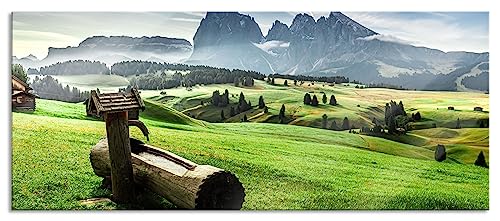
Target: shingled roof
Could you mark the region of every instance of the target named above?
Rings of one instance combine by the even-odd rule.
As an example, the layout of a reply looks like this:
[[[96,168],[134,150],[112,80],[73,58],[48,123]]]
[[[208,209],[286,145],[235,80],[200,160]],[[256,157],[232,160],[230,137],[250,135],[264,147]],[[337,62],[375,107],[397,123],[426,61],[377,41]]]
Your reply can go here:
[[[145,110],[145,106],[141,98],[137,89],[133,88],[129,93],[120,92],[116,93],[103,93],[99,94],[94,90],[91,91],[91,101],[95,104],[98,114],[105,113],[109,113],[127,111],[137,109]]]

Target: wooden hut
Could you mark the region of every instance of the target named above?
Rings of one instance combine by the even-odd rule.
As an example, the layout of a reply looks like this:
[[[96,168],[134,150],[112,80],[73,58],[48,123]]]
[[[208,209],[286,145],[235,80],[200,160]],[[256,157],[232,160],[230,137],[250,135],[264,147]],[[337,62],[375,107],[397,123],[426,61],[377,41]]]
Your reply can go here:
[[[12,75],[12,108],[14,109],[27,110],[35,110],[36,106],[36,100],[35,100],[38,96],[30,92],[33,89],[29,87],[30,86],[18,78],[16,76]]]
[[[482,112],[483,110],[483,108],[481,107],[474,107],[474,111],[477,111]]]
[[[88,116],[99,118],[103,118],[102,112],[104,111],[117,110],[121,108],[124,108],[128,110],[128,120],[139,120],[139,109],[145,110],[144,104],[141,98],[137,89],[133,88],[130,92],[126,93],[125,92],[109,93],[98,94],[95,90],[92,90],[90,96],[84,103],[86,106],[86,112]]]
[[[456,109],[452,106],[450,106],[449,105],[448,110],[454,110]]]

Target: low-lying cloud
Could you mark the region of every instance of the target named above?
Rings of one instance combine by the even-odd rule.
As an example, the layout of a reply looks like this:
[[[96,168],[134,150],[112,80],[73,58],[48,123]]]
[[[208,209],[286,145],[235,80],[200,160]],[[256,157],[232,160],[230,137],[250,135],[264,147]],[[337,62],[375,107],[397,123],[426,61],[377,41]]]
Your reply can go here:
[[[257,47],[266,52],[270,54],[276,54],[272,52],[273,49],[288,48],[290,44],[289,42],[280,41],[274,40],[270,41],[268,41],[263,43],[257,44],[253,44]]]
[[[357,38],[360,40],[370,41],[373,40],[378,40],[386,42],[391,42],[395,43],[411,45],[415,44],[415,42],[410,41],[402,39],[392,35],[380,34],[376,34],[378,35],[373,35],[361,38]]]

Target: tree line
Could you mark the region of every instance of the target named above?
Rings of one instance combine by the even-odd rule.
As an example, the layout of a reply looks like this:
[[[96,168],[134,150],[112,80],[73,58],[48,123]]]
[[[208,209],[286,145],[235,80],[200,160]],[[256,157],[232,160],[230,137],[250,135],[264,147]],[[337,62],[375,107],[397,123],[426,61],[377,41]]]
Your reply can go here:
[[[221,120],[223,121],[227,118],[232,117],[249,110],[253,108],[251,101],[247,101],[243,92],[240,92],[238,100],[236,104],[231,105],[229,94],[229,90],[225,89],[224,93],[220,94],[219,90],[213,91],[211,98],[211,105],[218,107],[225,107],[230,106],[229,117],[226,116],[226,113],[224,113],[224,109],[221,110],[220,115]],[[268,113],[268,108],[265,103],[263,96],[262,95],[259,97],[258,108],[263,109],[264,113]],[[246,113],[241,120],[243,123],[248,121]],[[201,105],[204,105],[203,101],[201,101]]]
[[[94,74],[110,74],[110,70],[105,64],[98,61],[80,60],[73,60],[71,61],[59,62],[40,68],[40,70],[31,68],[28,70],[28,74],[52,75],[71,75]]]
[[[49,75],[42,78],[36,76],[31,84],[35,94],[37,94],[40,98],[47,99],[63,101],[68,102],[79,102],[83,101],[89,97],[90,93],[87,91],[81,91],[75,87],[70,88],[67,84],[64,88],[56,79]]]
[[[303,103],[306,105],[317,106],[320,104],[316,95],[311,96],[309,93],[305,93],[303,100]],[[333,94],[330,96],[329,105],[335,106],[338,105],[336,98]],[[322,96],[322,100],[323,104],[326,104],[328,101],[327,95],[323,92],[320,93],[324,94]]]
[[[336,121],[337,120],[333,120],[330,125],[329,127],[328,124],[328,118],[327,114],[323,114],[322,117],[322,121],[321,125],[323,129],[338,130],[336,131],[345,130],[350,130],[355,128],[355,126],[350,124],[349,119],[346,117],[345,116],[342,122],[342,125],[338,125]]]
[[[315,76],[295,75],[289,75],[274,73],[275,74],[271,74],[267,77],[274,78],[279,78],[292,80],[299,81],[313,81],[331,83],[337,83],[335,84],[344,83],[349,83],[349,78],[344,76]]]

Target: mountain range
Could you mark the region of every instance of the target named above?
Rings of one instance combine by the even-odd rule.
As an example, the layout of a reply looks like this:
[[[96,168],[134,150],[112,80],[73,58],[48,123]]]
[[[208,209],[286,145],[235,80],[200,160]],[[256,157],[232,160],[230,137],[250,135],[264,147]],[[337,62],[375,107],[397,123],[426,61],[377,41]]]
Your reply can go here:
[[[467,81],[474,83],[476,75],[470,73],[476,66],[488,67],[489,53],[449,52],[387,40],[384,36],[360,24],[340,12],[331,12],[328,16],[315,19],[307,14],[297,14],[289,26],[278,20],[275,21],[265,37],[259,26],[251,16],[235,12],[208,12],[201,21],[193,38],[193,46],[187,40],[159,37],[143,38],[94,36],[86,39],[76,47],[58,48],[49,48],[49,53],[47,57],[39,61],[28,58],[14,59],[14,63],[25,63],[29,67],[36,63],[41,66],[67,59],[72,60],[76,59],[99,60],[109,65],[115,62],[126,60],[146,60],[164,62],[178,62],[192,64],[200,64],[221,67],[254,70],[266,74],[276,73],[295,75],[330,76],[339,75],[366,83],[382,83],[398,85],[408,88],[435,90],[456,90],[464,87],[457,87],[456,79],[464,75],[470,76]],[[481,71],[483,82],[488,72],[487,67]]]
[[[84,40],[75,47],[57,48],[49,47],[48,54],[43,60],[38,60],[35,56],[31,55],[20,59],[13,57],[13,63],[18,63],[27,68],[37,68],[60,62],[71,60],[81,60],[100,61],[110,66],[117,62],[133,60],[144,60],[160,62],[178,62],[189,57],[192,51],[192,46],[190,42],[184,39],[162,37],[158,36],[150,37],[107,36],[93,36]]]

